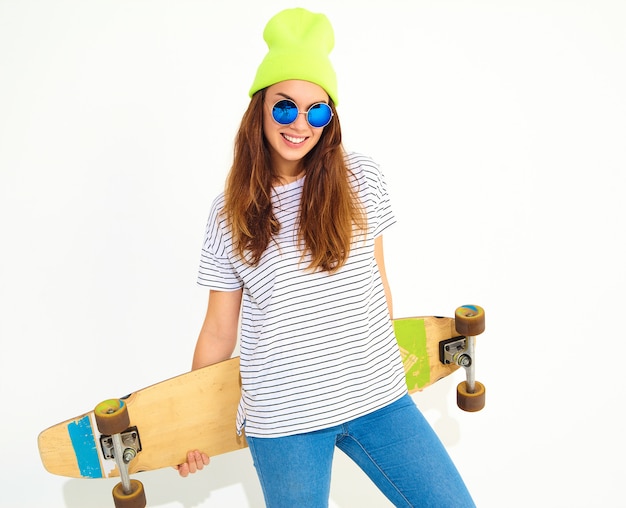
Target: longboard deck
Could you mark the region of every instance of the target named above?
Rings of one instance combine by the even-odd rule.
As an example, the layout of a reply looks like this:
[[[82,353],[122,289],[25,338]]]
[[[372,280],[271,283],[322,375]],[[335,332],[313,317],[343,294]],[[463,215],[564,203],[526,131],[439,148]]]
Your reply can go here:
[[[237,435],[234,422],[240,396],[239,357],[215,365],[189,372],[135,392],[125,399],[130,417],[132,426],[136,426],[139,432],[142,451],[128,464],[130,473],[167,467],[184,462],[185,451],[199,448],[213,456],[246,447],[245,437]],[[44,466],[50,473],[75,478],[100,478],[120,475],[113,460],[105,460],[99,443],[100,435],[92,411],[51,427],[41,433],[38,439],[40,455]],[[158,422],[170,422],[176,420],[176,425],[159,425]],[[198,415],[202,415],[201,423],[198,422]]]
[[[239,357],[220,363],[180,375],[135,392],[125,398],[131,425],[137,427],[140,438],[141,450],[129,464],[129,473],[158,469],[183,463],[186,450],[199,449],[212,456],[247,447],[245,437],[236,435],[235,418],[240,396]],[[43,431],[38,438],[39,451],[44,467],[52,474],[76,478],[101,478],[119,476],[114,460],[105,460],[93,412],[84,414],[53,426]],[[408,391],[412,393],[423,389],[457,370],[457,365],[444,365],[439,360],[439,341],[457,336],[453,318],[415,317],[394,320],[394,327],[405,369]],[[155,423],[174,421],[176,425]]]

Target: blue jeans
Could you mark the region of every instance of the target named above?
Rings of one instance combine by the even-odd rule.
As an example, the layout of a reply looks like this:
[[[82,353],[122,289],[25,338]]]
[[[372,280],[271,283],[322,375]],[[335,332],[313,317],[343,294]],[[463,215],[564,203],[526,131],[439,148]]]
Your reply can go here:
[[[396,507],[466,508],[475,506],[465,485],[444,447],[433,430],[416,407],[412,398],[407,395],[383,409],[341,425],[319,431],[280,438],[247,438],[268,508],[291,508],[295,507],[320,508],[328,506],[330,490],[332,459],[335,445],[342,450],[361,468]]]

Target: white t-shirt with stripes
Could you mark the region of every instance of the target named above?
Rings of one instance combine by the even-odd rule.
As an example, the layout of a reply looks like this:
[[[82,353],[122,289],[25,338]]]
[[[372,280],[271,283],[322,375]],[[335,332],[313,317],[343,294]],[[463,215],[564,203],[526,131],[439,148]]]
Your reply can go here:
[[[275,188],[272,200],[275,214],[282,226],[275,242],[271,242],[257,266],[245,264],[233,251],[231,235],[221,212],[225,198],[221,193],[213,203],[208,221],[197,283],[219,291],[243,290],[240,366],[242,381],[242,396],[237,416],[237,428],[252,437],[279,437],[318,430],[343,423],[381,408],[403,396],[407,392],[402,363],[387,308],[385,296],[374,254],[374,239],[395,222],[391,208],[384,178],[377,165],[367,156],[351,153],[346,155],[351,180],[367,213],[368,234],[354,242],[347,263],[336,274],[307,270],[309,258],[302,258],[297,241],[297,220],[304,179]]]

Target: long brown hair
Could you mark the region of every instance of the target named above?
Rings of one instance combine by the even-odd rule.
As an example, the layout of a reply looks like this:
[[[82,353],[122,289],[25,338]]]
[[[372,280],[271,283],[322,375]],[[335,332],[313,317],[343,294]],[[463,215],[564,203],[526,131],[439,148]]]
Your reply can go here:
[[[298,239],[304,247],[303,256],[309,253],[312,259],[308,269],[335,272],[347,261],[355,230],[366,231],[366,218],[356,192],[349,180],[349,170],[345,164],[340,124],[332,99],[330,105],[333,111],[332,121],[325,128],[317,144],[302,160],[306,175],[300,207],[298,227]],[[254,94],[244,115],[235,140],[233,163],[226,182],[224,212],[231,228],[236,252],[251,265],[256,265],[272,239],[280,231],[280,225],[274,214],[271,201],[272,189],[277,177],[273,172],[269,149],[263,133],[263,108],[266,88]]]

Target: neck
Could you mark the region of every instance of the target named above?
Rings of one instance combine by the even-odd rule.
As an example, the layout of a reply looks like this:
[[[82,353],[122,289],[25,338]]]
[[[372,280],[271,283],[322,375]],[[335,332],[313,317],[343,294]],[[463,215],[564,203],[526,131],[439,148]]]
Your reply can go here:
[[[282,185],[286,185],[294,182],[300,179],[305,176],[305,171],[303,170],[298,173],[299,174],[291,175],[277,175],[276,179],[279,184]]]
[[[302,168],[301,161],[283,161],[278,166],[275,162],[274,168],[276,179],[279,183],[283,185],[291,183],[300,179],[304,176],[305,170]]]

